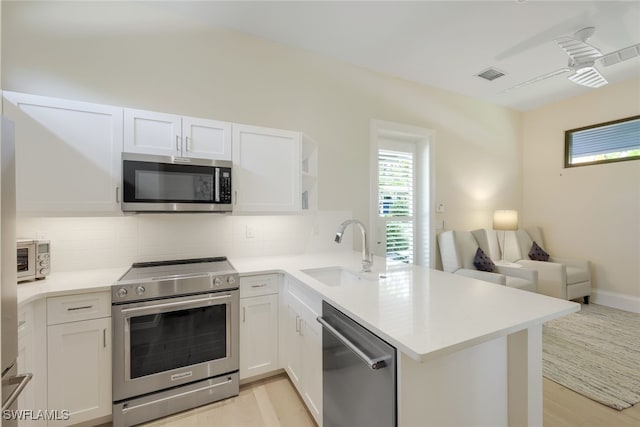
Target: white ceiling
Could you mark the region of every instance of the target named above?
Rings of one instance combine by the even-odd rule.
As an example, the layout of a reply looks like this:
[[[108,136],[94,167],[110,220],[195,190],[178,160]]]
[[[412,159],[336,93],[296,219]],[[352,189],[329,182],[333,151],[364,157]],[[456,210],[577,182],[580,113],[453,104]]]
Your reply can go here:
[[[29,20],[40,28],[68,32],[112,31],[116,28],[142,32],[160,27],[184,28],[191,25],[222,26],[420,83],[441,88],[523,111],[595,90],[576,85],[562,75],[511,91],[504,90],[535,77],[567,66],[568,57],[553,40],[588,26],[594,26],[597,30],[589,41],[605,54],[640,42],[640,0],[622,1],[502,1],[213,1],[149,1],[138,3],[101,2],[72,3],[76,9],[71,13],[54,2],[40,3],[29,10]],[[611,84],[640,76],[640,56],[609,67],[599,66],[600,71]],[[505,76],[490,82],[474,76],[489,67],[494,67],[504,72]],[[131,13],[131,7],[140,7],[140,13]]]
[[[595,33],[589,41],[605,54],[640,42],[640,1],[504,1],[365,1],[229,2],[163,3],[174,12],[187,15],[213,25],[220,25],[284,44],[293,46],[406,79],[456,92],[523,111],[594,90],[573,84],[563,75],[505,93],[506,89],[535,77],[567,66],[568,57],[552,40],[588,26],[596,27]],[[609,82],[613,83],[640,76],[640,56],[625,62],[599,69]],[[507,75],[491,83],[474,76],[489,67],[496,67]]]

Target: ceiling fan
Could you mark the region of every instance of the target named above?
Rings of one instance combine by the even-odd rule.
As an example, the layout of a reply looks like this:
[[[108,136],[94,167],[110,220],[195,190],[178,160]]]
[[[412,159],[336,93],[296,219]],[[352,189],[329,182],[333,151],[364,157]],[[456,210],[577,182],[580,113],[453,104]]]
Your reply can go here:
[[[596,64],[606,67],[622,62],[640,55],[640,44],[636,44],[619,50],[604,54],[597,48],[586,41],[595,33],[595,27],[587,27],[577,31],[571,36],[564,36],[554,40],[565,52],[569,58],[568,66],[542,75],[529,80],[512,87],[508,91],[515,89],[553,77],[561,74],[570,73],[567,78],[574,83],[588,87],[597,88],[606,85],[608,82],[596,67]]]

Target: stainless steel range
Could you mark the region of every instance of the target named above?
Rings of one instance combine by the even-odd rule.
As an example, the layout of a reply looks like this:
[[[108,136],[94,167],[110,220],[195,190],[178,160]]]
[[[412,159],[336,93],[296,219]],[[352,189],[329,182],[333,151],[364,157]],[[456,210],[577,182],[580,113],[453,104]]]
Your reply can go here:
[[[133,425],[236,395],[239,391],[239,326],[239,301],[238,274],[225,257],[218,257],[133,264],[112,288],[113,356],[113,425],[117,427]]]

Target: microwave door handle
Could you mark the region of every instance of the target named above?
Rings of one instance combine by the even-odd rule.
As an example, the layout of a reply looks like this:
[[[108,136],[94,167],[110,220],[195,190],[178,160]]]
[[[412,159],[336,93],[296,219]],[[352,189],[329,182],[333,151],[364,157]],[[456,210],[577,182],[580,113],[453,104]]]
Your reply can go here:
[[[220,168],[215,167],[215,184],[214,186],[215,190],[215,202],[220,202]]]

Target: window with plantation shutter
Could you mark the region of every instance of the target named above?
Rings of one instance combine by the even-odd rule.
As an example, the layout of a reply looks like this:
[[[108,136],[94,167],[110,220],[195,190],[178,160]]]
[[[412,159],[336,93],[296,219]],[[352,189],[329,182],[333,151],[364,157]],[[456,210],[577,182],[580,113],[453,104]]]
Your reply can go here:
[[[414,249],[414,154],[410,152],[381,149],[378,152],[378,218],[384,223],[386,231],[386,257],[413,264]]]
[[[625,160],[640,159],[640,115],[630,118],[567,131],[565,133],[565,167],[580,166]]]

